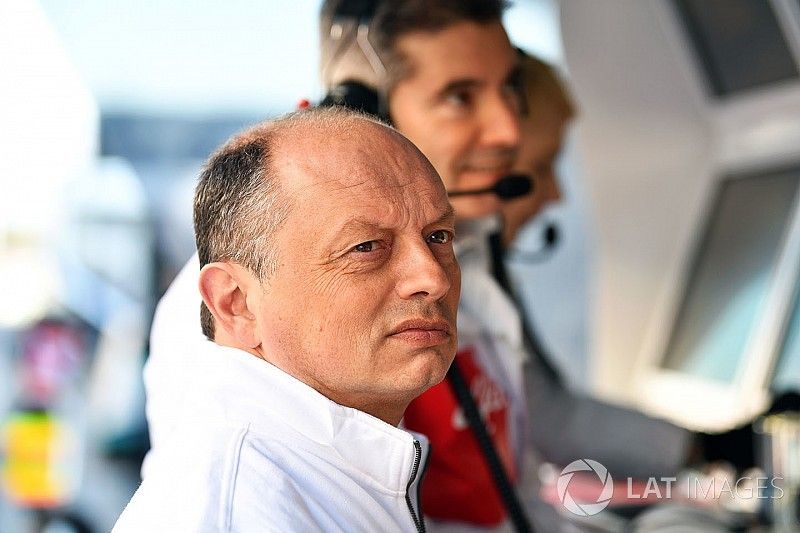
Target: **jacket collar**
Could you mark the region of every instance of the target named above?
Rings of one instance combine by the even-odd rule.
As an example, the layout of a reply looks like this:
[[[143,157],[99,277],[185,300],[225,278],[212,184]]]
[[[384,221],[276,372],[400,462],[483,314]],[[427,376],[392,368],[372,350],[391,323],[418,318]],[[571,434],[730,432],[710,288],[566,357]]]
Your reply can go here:
[[[192,370],[191,397],[203,411],[205,417],[208,410],[217,412],[227,423],[246,424],[253,431],[270,440],[282,441],[295,448],[302,448],[304,444],[328,447],[345,463],[370,479],[385,490],[405,494],[413,469],[417,453],[414,441],[420,442],[422,453],[420,459],[423,465],[428,449],[428,443],[424,436],[402,430],[359,410],[337,404],[304,383],[271,364],[239,349],[220,346],[208,340],[203,340]]]

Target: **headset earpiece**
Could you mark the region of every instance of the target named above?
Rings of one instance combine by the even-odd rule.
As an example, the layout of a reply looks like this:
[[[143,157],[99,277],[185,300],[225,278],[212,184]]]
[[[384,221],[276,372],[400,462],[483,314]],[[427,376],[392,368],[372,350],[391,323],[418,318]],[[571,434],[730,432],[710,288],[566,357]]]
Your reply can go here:
[[[377,89],[358,81],[350,79],[335,85],[325,96],[319,105],[324,106],[339,105],[369,114],[387,123],[391,123],[386,100],[383,94]],[[357,24],[354,41],[358,44],[379,80],[385,79],[386,73],[383,63],[369,41],[369,27],[382,0],[343,0],[338,5],[333,14],[334,25],[339,24],[344,20],[354,20]]]
[[[348,80],[333,87],[318,105],[325,107],[326,106],[340,105],[348,108],[366,113],[388,122],[388,117],[384,111],[378,91],[360,82],[352,80]]]

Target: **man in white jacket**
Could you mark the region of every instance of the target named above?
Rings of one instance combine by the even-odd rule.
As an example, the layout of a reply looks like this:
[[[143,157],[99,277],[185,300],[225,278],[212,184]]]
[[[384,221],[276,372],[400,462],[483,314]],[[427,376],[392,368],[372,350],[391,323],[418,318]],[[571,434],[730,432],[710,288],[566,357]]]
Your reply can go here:
[[[395,130],[367,118],[340,109],[303,111],[260,125],[235,137],[210,158],[195,192],[194,220],[200,265],[201,325],[207,340],[184,339],[194,354],[181,379],[185,394],[178,410],[180,419],[150,463],[150,472],[119,519],[114,531],[424,531],[416,490],[425,464],[426,440],[397,427],[410,400],[442,380],[455,354],[460,275],[453,248],[455,218],[439,176],[421,153]]]
[[[321,13],[321,75],[324,87],[334,93],[348,82],[357,82],[375,91],[378,109],[429,158],[450,192],[491,188],[514,167],[521,145],[520,117],[519,58],[502,25],[502,0],[399,0],[376,2],[325,0]],[[570,392],[524,333],[520,308],[493,276],[489,236],[502,228],[498,215],[503,204],[495,194],[487,192],[457,197],[451,200],[459,220],[457,254],[464,278],[459,315],[459,361],[494,444],[524,503],[535,502],[535,462],[528,457],[535,453],[561,466],[580,458],[594,458],[607,465],[614,476],[674,475],[687,456],[692,435],[686,430]],[[484,457],[447,380],[413,402],[406,413],[405,426],[430,436],[434,449],[422,493],[427,516],[464,532],[469,525],[480,531],[504,530],[509,518]],[[199,266],[192,258],[159,304],[152,329],[150,358],[145,371],[148,399],[147,410],[153,449],[143,467],[144,478],[180,417],[175,408],[187,392],[179,382],[194,355],[185,349],[182,332],[201,334],[192,318],[201,298],[193,291]],[[546,522],[539,530],[552,530]],[[544,190],[537,182],[534,193]],[[632,428],[624,433],[618,427]]]

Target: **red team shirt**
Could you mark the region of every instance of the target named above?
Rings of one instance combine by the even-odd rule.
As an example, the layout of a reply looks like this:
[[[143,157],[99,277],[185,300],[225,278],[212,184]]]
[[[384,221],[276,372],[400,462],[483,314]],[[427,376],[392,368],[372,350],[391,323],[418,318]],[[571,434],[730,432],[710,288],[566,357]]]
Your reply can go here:
[[[413,401],[405,412],[404,423],[405,428],[427,435],[431,444],[431,454],[426,475],[421,489],[422,505],[425,515],[437,520],[465,522],[487,526],[496,526],[504,521],[506,513],[483,455],[453,392],[449,380],[444,380]],[[516,482],[517,475],[509,431],[509,403],[505,392],[477,363],[473,347],[468,347],[459,351],[456,357],[465,379],[476,401],[487,429],[512,482]]]

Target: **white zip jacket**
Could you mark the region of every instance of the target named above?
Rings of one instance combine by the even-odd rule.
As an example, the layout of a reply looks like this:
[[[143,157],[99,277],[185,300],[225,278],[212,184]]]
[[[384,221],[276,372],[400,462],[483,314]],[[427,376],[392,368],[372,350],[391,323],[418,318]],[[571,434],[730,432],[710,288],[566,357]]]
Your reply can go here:
[[[195,358],[184,369],[181,387],[186,390],[180,410],[181,420],[150,459],[149,473],[117,522],[114,533],[161,531],[180,532],[286,532],[423,531],[416,490],[424,469],[428,445],[424,437],[399,429],[363,412],[336,404],[300,381],[249,353],[206,341],[196,342]]]

